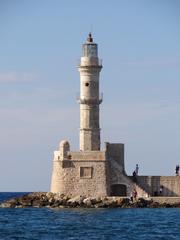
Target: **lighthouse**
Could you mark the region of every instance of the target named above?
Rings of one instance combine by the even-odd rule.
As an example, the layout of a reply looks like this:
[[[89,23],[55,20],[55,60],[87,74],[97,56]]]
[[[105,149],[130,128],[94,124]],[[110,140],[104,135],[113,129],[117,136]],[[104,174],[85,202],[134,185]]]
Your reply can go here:
[[[94,41],[90,32],[86,41],[82,46],[82,56],[79,64],[78,69],[80,73],[80,95],[78,100],[80,105],[80,151],[95,151],[100,150],[100,136],[99,115],[99,106],[102,101],[102,93],[100,96],[99,89],[99,78],[100,72],[102,68],[102,61],[98,57],[98,46]]]
[[[102,68],[102,62],[98,56],[98,45],[93,40],[92,34],[90,32],[85,42],[82,46],[82,52],[78,67],[80,75],[80,93],[78,97],[78,101],[80,106],[80,131],[79,135],[80,141],[80,149],[77,151],[72,151],[68,140],[66,139],[60,141],[58,150],[54,151],[53,166],[51,184],[51,192],[62,194],[69,196],[83,196],[90,197],[117,195],[122,195],[124,196],[128,194],[132,191],[132,184],[125,174],[124,165],[124,144],[120,143],[112,143],[106,142],[103,149],[101,149],[99,116],[100,106],[102,102],[102,94],[100,94],[99,87],[100,72]]]
[[[88,38],[82,46],[82,55],[78,67],[80,74],[80,95],[77,97],[80,105],[80,150],[76,151],[72,151],[68,140],[66,139],[60,141],[58,149],[54,151],[52,175],[50,191],[66,198],[73,198],[74,203],[80,202],[87,197],[97,198],[111,196],[130,196],[132,192],[136,189],[138,197],[143,197],[154,193],[160,185],[164,186],[164,194],[167,196],[180,196],[180,177],[174,176],[176,177],[138,176],[135,182],[131,176],[129,177],[126,173],[124,163],[124,143],[117,143],[105,142],[103,150],[100,147],[100,136],[99,113],[99,107],[102,101],[102,96],[99,91],[99,77],[102,66],[102,62],[98,56],[98,46],[93,40],[91,33],[89,33]],[[172,182],[176,183],[174,188],[172,188]],[[150,184],[151,181],[155,184]]]

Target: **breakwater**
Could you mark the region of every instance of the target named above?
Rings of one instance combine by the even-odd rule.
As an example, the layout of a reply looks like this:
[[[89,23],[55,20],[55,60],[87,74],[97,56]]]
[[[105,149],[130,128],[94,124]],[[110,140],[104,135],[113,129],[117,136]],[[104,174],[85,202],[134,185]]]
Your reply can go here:
[[[180,198],[152,198],[146,198],[148,199],[141,198],[135,199],[131,199],[127,197],[102,197],[95,198],[82,196],[78,196],[74,197],[66,196],[62,194],[46,192],[33,192],[35,193],[26,194],[20,197],[16,197],[6,201],[0,204],[0,208],[24,208],[29,207],[40,208],[44,207],[55,208],[155,208],[164,207],[162,208],[176,207],[180,208]]]

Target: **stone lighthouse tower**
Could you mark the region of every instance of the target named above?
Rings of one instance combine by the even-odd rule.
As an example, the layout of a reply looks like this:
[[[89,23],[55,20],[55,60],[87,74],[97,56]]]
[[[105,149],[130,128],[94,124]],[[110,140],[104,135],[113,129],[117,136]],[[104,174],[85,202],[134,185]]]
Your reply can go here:
[[[99,92],[99,74],[101,70],[102,66],[101,61],[98,57],[98,48],[97,44],[93,42],[93,38],[90,32],[86,41],[82,47],[82,56],[80,60],[80,63],[78,67],[80,74],[80,95],[79,99],[80,107],[80,151],[95,151],[100,150],[100,137],[99,116],[99,106],[102,101],[102,96],[100,99]]]
[[[100,137],[99,114],[99,107],[102,101],[102,96],[99,92],[99,77],[102,67],[102,63],[98,56],[98,47],[96,43],[94,43],[91,32],[82,47],[82,56],[78,68],[80,75],[80,95],[78,99],[80,106],[80,151],[71,151],[69,142],[66,140],[62,140],[59,145],[59,149],[54,152],[53,167],[51,185],[51,192],[56,192],[70,196],[75,196],[79,195],[84,196],[106,196],[120,194],[126,195],[131,190],[130,188],[131,184],[126,176],[124,168],[124,144],[118,143],[105,143],[104,149],[100,149]]]

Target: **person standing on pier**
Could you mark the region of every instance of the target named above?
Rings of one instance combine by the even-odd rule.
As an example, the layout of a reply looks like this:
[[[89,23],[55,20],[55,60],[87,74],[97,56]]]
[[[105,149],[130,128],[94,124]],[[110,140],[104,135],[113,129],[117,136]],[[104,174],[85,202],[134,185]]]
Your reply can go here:
[[[139,172],[139,167],[137,163],[136,165],[136,170],[135,168],[136,176],[137,176]]]
[[[178,175],[179,177],[179,169],[180,169],[179,165],[176,165],[175,173],[177,177]]]

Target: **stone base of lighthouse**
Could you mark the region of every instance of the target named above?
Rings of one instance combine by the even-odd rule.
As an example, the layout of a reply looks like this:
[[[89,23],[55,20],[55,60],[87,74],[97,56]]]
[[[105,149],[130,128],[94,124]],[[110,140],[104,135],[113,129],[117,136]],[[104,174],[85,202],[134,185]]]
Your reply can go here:
[[[56,192],[70,196],[75,196],[79,195],[95,197],[99,196],[103,196],[118,195],[111,191],[116,191],[115,187],[118,183],[122,189],[119,188],[119,195],[129,195],[132,190],[131,182],[128,178],[124,172],[124,144],[114,144],[106,143],[104,151],[82,151],[74,152],[69,150],[65,145],[70,144],[64,140],[60,147],[59,151],[54,151],[53,170],[51,185],[51,192]]]
[[[157,196],[158,193],[161,186],[163,186],[163,191],[160,196],[168,196],[175,197],[180,196],[180,176],[137,176],[136,180],[135,182],[132,176],[127,176],[124,169],[124,145],[119,143],[117,144],[106,143],[103,151],[70,151],[70,147],[68,141],[62,141],[60,145],[59,150],[54,152],[53,166],[53,170],[51,184],[51,192],[62,194],[73,197],[81,195],[82,196],[92,197],[115,196],[130,196],[135,188],[136,189],[138,197]]]

